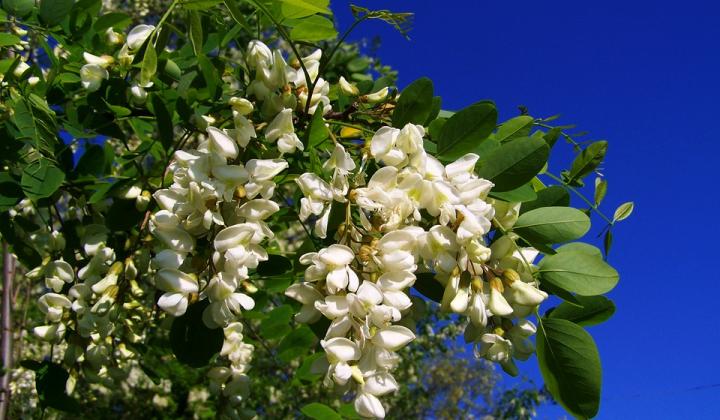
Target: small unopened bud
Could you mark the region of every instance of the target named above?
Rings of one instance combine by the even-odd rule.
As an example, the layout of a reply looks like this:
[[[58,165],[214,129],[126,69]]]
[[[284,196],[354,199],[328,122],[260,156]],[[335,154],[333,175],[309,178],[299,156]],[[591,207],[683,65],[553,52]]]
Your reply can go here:
[[[370,94],[361,96],[361,102],[371,103],[375,103],[383,101],[387,97],[389,90],[386,86],[378,91]]]
[[[151,195],[149,191],[145,190],[140,195],[136,197],[135,206],[137,210],[141,212],[146,210],[149,204],[151,199]]]
[[[355,365],[351,365],[351,374],[353,379],[358,383],[362,385],[364,384],[364,378],[362,373],[359,368]]]
[[[484,283],[480,276],[474,276],[471,282],[472,287],[475,291],[482,292],[484,288]]]
[[[356,96],[360,93],[359,92],[358,88],[353,84],[349,83],[342,75],[339,80],[339,85],[341,90],[345,95],[350,96]]]
[[[229,103],[232,107],[234,111],[244,116],[253,112],[254,108],[253,104],[248,100],[244,98],[233,97],[229,99]]]
[[[513,282],[521,280],[521,278],[519,274],[514,270],[509,268],[504,270],[502,276],[506,283],[506,284],[511,285]]]

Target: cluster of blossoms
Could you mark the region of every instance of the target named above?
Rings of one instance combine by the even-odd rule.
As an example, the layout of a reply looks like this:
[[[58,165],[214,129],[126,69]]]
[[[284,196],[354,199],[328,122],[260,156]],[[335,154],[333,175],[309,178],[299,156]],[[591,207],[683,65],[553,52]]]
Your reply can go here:
[[[519,205],[487,198],[493,184],[473,173],[479,156],[470,153],[446,165],[424,151],[424,127],[410,123],[401,128],[381,127],[355,157],[335,138],[320,173],[306,172],[294,179],[301,194],[299,217],[302,223],[313,224],[312,234],[332,245],[300,256],[306,268],[303,281],[290,286],[285,294],[303,305],[295,320],[310,324],[325,316],[331,322],[321,343],[327,357],[320,359],[326,383],[354,396],[355,411],[363,417],[383,418],[386,412],[380,397],[399,389],[393,373],[400,360],[398,351],[415,339],[411,290],[416,281],[437,281],[444,286],[441,308],[468,317],[465,340],[474,343],[477,356],[499,363],[508,371],[516,370],[513,359],[527,359],[535,349],[530,339],[536,328],[526,317],[548,296],[535,283],[532,263],[538,251],[518,248],[512,233],[487,239],[493,226],[509,230],[518,218]],[[281,208],[275,200],[275,178],[289,167],[284,157],[305,149],[295,130],[295,116],[302,112],[326,114],[331,111],[329,82],[320,77],[321,50],[288,64],[280,50],[273,51],[260,41],[250,41],[244,59],[252,74],[244,96],[230,98],[233,129],[216,128],[212,117],[205,117],[205,129],[191,146],[175,151],[166,173],[171,174],[172,184],[153,193],[158,209],[149,218],[148,227],[156,241],[146,250],[117,262],[115,250],[107,246],[108,233],[102,225],[85,226],[83,253],[88,263],[76,273],[71,264],[60,259],[50,260],[31,274],[45,277],[49,292],[39,300],[48,324],[34,328],[37,336],[56,344],[66,336],[66,323],[72,320],[74,331],[91,342],[85,349],[74,343],[67,346],[66,359],[87,362],[86,376],[104,378],[110,357],[129,359],[133,353],[115,340],[121,328],[130,343],[143,340],[131,326],[148,314],[135,299],[144,294],[137,282],[139,273],[149,273],[148,283],[163,292],[156,305],[171,316],[182,316],[195,301],[208,300],[201,318],[208,328],[224,328],[224,343],[220,354],[228,364],[211,368],[209,375],[214,388],[238,407],[246,391],[253,346],[243,342],[242,310],[253,310],[256,287],[250,280],[251,271],[269,258],[265,245],[276,236],[266,221]],[[138,25],[125,37],[109,30],[108,43],[122,45],[117,58],[121,67],[130,67],[135,55],[156,29],[150,25]],[[116,58],[85,53],[86,64],[80,71],[82,86],[89,92],[99,90]],[[365,104],[385,100],[388,88],[361,97],[357,88],[341,77],[339,91]],[[254,139],[276,147],[276,158],[242,160]],[[134,78],[129,89],[134,104],[141,107],[153,82]],[[148,206],[149,194],[132,187],[123,198],[135,200],[139,211]],[[328,238],[330,214],[339,207],[345,210],[345,221]],[[114,304],[120,292],[132,295],[120,306]],[[114,324],[120,309],[125,310],[125,325]],[[135,259],[148,261],[138,268]]]
[[[398,361],[397,351],[415,338],[411,330],[401,324],[413,308],[408,289],[417,281],[416,273],[425,272],[445,286],[442,309],[468,316],[466,340],[476,343],[476,354],[513,369],[513,358],[526,359],[534,349],[528,337],[535,332],[535,326],[525,318],[548,295],[538,289],[533,279],[531,263],[537,253],[531,249],[515,249],[514,238],[503,236],[488,247],[486,235],[495,223],[505,228],[511,227],[517,217],[518,206],[486,198],[493,184],[476,176],[473,171],[479,156],[470,153],[445,166],[423,149],[423,126],[408,124],[402,128],[383,127],[376,132],[364,150],[361,168],[367,167],[370,159],[379,167],[367,181],[362,170],[350,177],[356,166],[351,157],[338,143],[323,168],[332,172],[330,183],[315,173],[305,173],[296,180],[304,196],[301,202],[301,219],[317,216],[314,231],[318,237],[326,237],[329,210],[332,206],[346,205],[347,217],[336,237],[338,243],[301,257],[301,262],[307,265],[304,282],[290,286],[285,294],[304,305],[295,318],[300,322],[314,322],[322,315],[332,321],[322,343],[327,356],[326,382],[355,393],[355,409],[362,416],[383,418],[386,411],[378,397],[398,389],[392,372]]]

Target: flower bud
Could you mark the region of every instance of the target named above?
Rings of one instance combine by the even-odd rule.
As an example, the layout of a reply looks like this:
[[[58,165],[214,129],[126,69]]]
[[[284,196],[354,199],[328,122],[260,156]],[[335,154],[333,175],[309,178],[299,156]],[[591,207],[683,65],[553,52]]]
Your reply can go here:
[[[349,83],[342,75],[339,80],[339,85],[341,90],[345,95],[350,96],[356,96],[360,93],[359,92],[358,88],[353,84]]]
[[[80,69],[81,85],[90,92],[97,91],[101,86],[103,79],[108,79],[109,75],[108,71],[98,64],[86,64]]]
[[[151,199],[151,195],[149,191],[145,190],[141,193],[141,194],[136,197],[135,204],[136,209],[141,212],[146,210],[149,204]]]
[[[375,103],[383,101],[387,96],[389,91],[388,87],[384,87],[378,91],[361,97],[361,101],[369,103]]]
[[[143,45],[146,40],[152,33],[155,29],[155,26],[142,24],[136,26],[128,33],[127,40],[127,45],[130,50],[137,50]]]
[[[247,115],[253,112],[254,108],[253,104],[248,100],[244,98],[233,97],[228,101],[234,111],[241,115]]]

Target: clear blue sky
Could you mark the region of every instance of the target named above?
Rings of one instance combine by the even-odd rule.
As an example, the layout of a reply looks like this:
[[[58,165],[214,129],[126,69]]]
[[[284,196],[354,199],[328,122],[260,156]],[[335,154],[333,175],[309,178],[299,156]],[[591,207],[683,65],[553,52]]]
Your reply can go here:
[[[720,88],[720,7],[709,1],[673,2],[614,0],[593,3],[573,1],[520,2],[475,0],[457,1],[398,0],[385,2],[356,0],[361,6],[416,12],[412,41],[407,41],[380,22],[364,24],[351,39],[382,37],[379,58],[400,71],[400,87],[424,75],[432,79],[446,109],[459,109],[479,99],[494,99],[504,120],[517,114],[516,105],[526,105],[534,117],[562,113],[561,123],[577,124],[579,129],[591,131],[591,138],[611,141],[605,171],[610,184],[605,206],[610,214],[619,203],[632,199],[637,204],[633,216],[618,227],[609,261],[621,272],[621,282],[610,294],[618,306],[617,314],[604,325],[590,327],[603,359],[604,381],[600,418],[656,419],[661,418],[707,419],[720,417],[720,387],[692,390],[696,387],[720,384],[720,321],[719,308],[720,274],[716,252],[720,229],[716,218],[720,203],[713,181],[720,166],[720,140],[717,133]],[[346,1],[331,2],[343,29],[351,22]],[[542,381],[533,358],[520,368],[538,383]],[[540,418],[563,417],[562,409],[547,407],[540,410]]]

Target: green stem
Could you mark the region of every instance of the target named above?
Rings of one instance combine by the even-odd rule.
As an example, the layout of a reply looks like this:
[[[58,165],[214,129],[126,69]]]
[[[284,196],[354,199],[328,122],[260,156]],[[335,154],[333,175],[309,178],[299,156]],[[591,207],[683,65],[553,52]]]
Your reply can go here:
[[[569,185],[564,181],[560,178],[548,172],[546,172],[543,174],[558,182],[565,188],[570,191],[574,193],[584,201],[588,206],[605,220],[609,225],[613,225],[615,223],[602,213],[595,204],[588,199],[579,191],[575,188]]]
[[[332,120],[326,120],[327,123],[356,129],[370,133],[374,133],[374,131],[361,126],[343,122],[342,121]]]

